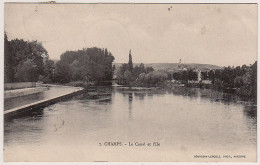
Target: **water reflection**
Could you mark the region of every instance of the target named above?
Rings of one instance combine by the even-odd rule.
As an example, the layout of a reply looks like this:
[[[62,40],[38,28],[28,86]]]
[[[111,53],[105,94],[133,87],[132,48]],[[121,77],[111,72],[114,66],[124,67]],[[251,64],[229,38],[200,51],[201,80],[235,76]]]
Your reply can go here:
[[[256,119],[257,115],[257,106],[255,106],[245,105],[243,111],[244,113],[247,117]]]
[[[191,88],[181,87],[175,87],[172,91],[173,94],[177,96],[186,96],[190,98],[190,99],[194,98],[203,99],[208,99],[212,102],[220,102],[226,104],[240,103],[245,101],[240,99],[237,95],[228,93],[224,93],[216,90],[208,89]],[[247,103],[246,101],[245,103]]]
[[[132,105],[133,97],[133,93],[131,92],[132,93],[128,93],[128,102],[129,106],[128,104],[129,114],[129,119],[133,118],[132,117]]]
[[[144,93],[140,92],[134,92],[135,99],[136,98],[138,98],[140,100],[144,100],[144,99],[146,95],[146,93],[142,92]]]

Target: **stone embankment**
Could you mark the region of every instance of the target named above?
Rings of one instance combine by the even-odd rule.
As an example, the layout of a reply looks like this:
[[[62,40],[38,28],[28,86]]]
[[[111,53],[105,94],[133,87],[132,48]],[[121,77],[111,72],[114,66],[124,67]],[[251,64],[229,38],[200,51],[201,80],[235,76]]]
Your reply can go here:
[[[48,90],[48,87],[35,87],[31,88],[27,88],[17,89],[4,91],[4,98],[6,99],[10,98],[23,96],[31,94],[43,92]]]
[[[17,91],[13,93],[13,97],[14,95],[16,96],[20,95],[22,99],[17,99],[19,100],[16,99],[20,97],[14,97],[6,100],[8,105],[9,104],[15,104],[10,106],[12,106],[12,108],[5,109],[4,114],[5,119],[31,111],[35,109],[39,109],[40,107],[44,107],[62,100],[76,95],[82,93],[80,92],[84,92],[84,88],[78,87],[74,87],[57,85],[45,84],[47,86],[43,86],[34,88],[34,90],[31,90],[24,88],[23,91],[17,92]],[[42,92],[42,93],[41,97],[37,99],[33,99],[33,101],[25,95],[29,95],[33,93],[31,92]],[[23,101],[23,104],[16,104],[16,101]],[[30,99],[31,100],[28,100],[26,99]],[[14,101],[13,103],[11,102]]]

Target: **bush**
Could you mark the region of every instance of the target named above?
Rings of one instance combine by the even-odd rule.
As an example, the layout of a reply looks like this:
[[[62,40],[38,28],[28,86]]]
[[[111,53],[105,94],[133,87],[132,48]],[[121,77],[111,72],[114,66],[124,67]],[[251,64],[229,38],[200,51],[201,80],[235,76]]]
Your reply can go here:
[[[138,77],[137,81],[140,85],[144,85],[153,86],[159,85],[163,83],[169,78],[167,73],[163,71],[153,71],[147,74],[143,73],[141,73]]]

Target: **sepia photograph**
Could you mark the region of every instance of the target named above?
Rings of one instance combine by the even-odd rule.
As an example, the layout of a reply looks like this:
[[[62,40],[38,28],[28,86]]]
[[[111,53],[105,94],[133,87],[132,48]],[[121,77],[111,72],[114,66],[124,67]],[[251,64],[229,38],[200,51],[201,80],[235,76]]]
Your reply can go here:
[[[3,63],[4,100],[3,111],[3,161],[8,162],[257,162],[257,74],[258,42],[258,3],[250,3],[141,3],[58,3],[54,2],[38,3],[5,2],[4,6],[3,35],[4,48]]]

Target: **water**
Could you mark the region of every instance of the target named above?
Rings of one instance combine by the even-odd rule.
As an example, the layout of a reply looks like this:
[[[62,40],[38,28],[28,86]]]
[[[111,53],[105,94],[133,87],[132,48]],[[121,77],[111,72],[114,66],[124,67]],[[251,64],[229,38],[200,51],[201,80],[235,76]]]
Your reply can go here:
[[[135,91],[121,90],[117,88],[107,91],[105,96],[100,95],[98,99],[90,99],[86,95],[69,100],[57,103],[18,118],[4,122],[4,157],[5,161],[256,161],[256,143],[257,139],[256,134],[257,126],[255,107],[248,106],[240,103],[215,101],[206,97],[202,97],[200,90],[197,90],[195,95],[189,96],[177,95],[170,91],[153,90],[139,91]],[[217,155],[222,158],[194,158],[194,155]],[[123,146],[105,146],[108,142],[121,142]],[[129,146],[129,142],[141,144],[145,143],[145,146]],[[159,142],[161,146],[147,146],[147,143]],[[245,156],[245,158],[234,158],[235,154]],[[223,157],[228,155],[233,158]]]

